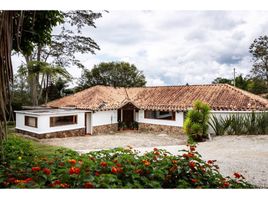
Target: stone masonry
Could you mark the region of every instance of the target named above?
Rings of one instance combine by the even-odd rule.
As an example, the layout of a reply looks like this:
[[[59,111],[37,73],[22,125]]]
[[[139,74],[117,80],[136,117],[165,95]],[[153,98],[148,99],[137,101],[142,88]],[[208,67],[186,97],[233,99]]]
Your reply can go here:
[[[113,133],[118,131],[118,125],[116,122],[115,124],[103,125],[97,126],[93,126],[93,135],[97,135],[108,134]]]
[[[165,125],[160,125],[144,123],[139,123],[139,131],[142,132],[147,132],[160,134],[158,133],[164,133],[170,135],[184,135],[182,127],[171,126]]]
[[[69,130],[54,132],[42,134],[38,134],[31,132],[18,129],[16,129],[16,132],[19,133],[26,135],[27,135],[38,138],[39,139],[56,138],[75,137],[73,136],[82,136],[86,135],[84,127],[80,129]]]

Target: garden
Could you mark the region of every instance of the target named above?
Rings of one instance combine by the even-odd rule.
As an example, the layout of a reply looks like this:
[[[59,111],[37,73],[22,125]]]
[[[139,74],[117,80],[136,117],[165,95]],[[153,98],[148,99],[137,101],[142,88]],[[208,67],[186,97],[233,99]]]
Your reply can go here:
[[[141,155],[130,147],[128,148],[118,148],[107,150],[97,151],[79,155],[78,153],[69,149],[47,146],[31,140],[10,133],[8,138],[4,143],[3,156],[0,167],[0,187],[3,188],[254,188],[254,186],[246,182],[243,176],[238,172],[234,173],[232,177],[224,177],[220,174],[218,165],[212,160],[204,161],[201,156],[197,151],[195,146],[188,146],[188,150],[183,150],[180,155],[174,155],[164,150],[154,148],[153,151]]]

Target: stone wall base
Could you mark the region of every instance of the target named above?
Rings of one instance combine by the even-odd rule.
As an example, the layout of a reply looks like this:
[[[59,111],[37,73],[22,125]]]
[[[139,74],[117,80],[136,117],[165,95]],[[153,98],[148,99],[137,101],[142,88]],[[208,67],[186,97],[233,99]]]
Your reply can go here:
[[[24,135],[27,135],[38,138],[39,139],[56,138],[74,137],[75,136],[82,136],[86,135],[84,127],[80,129],[69,130],[54,132],[42,134],[39,134],[31,132],[18,129],[15,130],[17,131],[15,132],[20,133]]]
[[[160,133],[164,133],[170,135],[184,135],[184,133],[182,127],[171,126],[165,125],[160,125],[144,123],[139,123],[139,132],[147,132],[159,134]]]
[[[93,126],[93,135],[98,135],[109,134],[114,133],[118,131],[118,124],[116,123],[114,124],[103,125],[97,126]]]

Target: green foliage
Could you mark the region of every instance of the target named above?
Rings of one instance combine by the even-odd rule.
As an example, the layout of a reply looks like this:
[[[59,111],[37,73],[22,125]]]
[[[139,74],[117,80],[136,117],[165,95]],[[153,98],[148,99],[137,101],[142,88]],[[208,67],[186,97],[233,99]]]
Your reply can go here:
[[[264,112],[258,113],[253,112],[249,114],[236,114],[230,115],[224,118],[220,116],[218,117],[212,115],[211,120],[210,118],[209,124],[217,136],[218,135],[225,135],[223,134],[232,135],[240,135],[245,134],[249,135],[260,134],[268,134],[268,112]]]
[[[194,102],[194,104],[193,109],[188,112],[183,126],[184,130],[188,137],[188,142],[190,143],[202,141],[206,138],[207,138],[208,122],[209,118],[209,114],[210,110],[209,106],[201,101],[198,100]]]
[[[189,150],[183,150],[176,156],[164,150],[159,149],[155,149],[142,155],[130,148],[118,148],[110,150],[103,150],[80,155],[72,150],[62,149],[54,150],[48,153],[41,153],[36,151],[37,144],[17,137],[12,137],[5,144],[5,149],[7,157],[5,161],[0,163],[0,188],[252,188],[253,186],[247,183],[242,175],[235,173],[235,178],[224,177],[218,172],[219,167],[212,161],[205,162],[192,145]]]
[[[84,70],[84,72],[81,78],[80,79],[79,85],[77,89],[80,90],[93,86],[98,85],[103,85],[117,87],[141,87],[146,85],[145,77],[142,72],[137,69],[135,65],[124,62],[109,62],[107,63],[101,63],[97,65],[95,65],[93,69],[89,71],[90,70]]]

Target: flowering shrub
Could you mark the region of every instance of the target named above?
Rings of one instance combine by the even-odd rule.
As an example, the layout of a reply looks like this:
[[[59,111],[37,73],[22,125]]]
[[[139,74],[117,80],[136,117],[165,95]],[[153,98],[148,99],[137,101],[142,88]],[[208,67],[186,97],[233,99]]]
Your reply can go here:
[[[63,149],[58,149],[55,153],[44,156],[36,154],[34,150],[30,154],[25,147],[22,153],[16,149],[21,147],[19,144],[14,146],[14,151],[10,151],[6,152],[6,159],[0,165],[0,187],[3,188],[252,188],[253,186],[247,183],[242,175],[237,172],[234,173],[233,177],[224,177],[218,172],[219,167],[215,164],[215,160],[203,161],[194,146],[190,146],[188,150],[183,150],[180,155],[173,155],[164,150],[154,148],[154,150],[143,155],[139,155],[136,151],[129,149],[118,148],[110,150],[106,150],[80,155],[74,151]],[[7,146],[6,150],[12,148]]]

